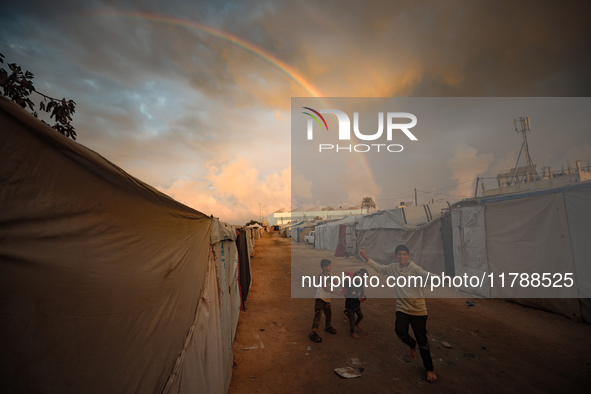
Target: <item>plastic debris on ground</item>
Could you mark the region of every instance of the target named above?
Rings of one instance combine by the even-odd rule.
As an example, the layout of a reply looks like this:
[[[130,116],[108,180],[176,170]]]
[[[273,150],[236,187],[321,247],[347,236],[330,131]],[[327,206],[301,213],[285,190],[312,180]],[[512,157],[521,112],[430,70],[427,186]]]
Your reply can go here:
[[[344,367],[340,368],[336,368],[335,370],[335,374],[336,373],[340,376],[348,379],[360,377],[361,375],[358,370],[355,369],[351,367]]]

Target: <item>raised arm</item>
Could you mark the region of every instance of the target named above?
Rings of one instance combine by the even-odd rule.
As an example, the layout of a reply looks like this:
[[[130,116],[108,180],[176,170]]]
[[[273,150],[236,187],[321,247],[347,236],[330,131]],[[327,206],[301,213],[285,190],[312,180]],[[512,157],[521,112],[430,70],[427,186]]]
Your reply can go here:
[[[413,271],[413,275],[421,276],[422,277],[426,280],[431,280],[432,277],[441,277],[443,273],[442,274],[438,274],[430,272],[425,270],[421,267],[415,264],[414,267]]]
[[[387,274],[391,274],[390,270],[388,269],[389,265],[381,265],[369,258],[365,250],[361,250],[360,249],[359,254],[362,260],[370,267],[375,271],[379,273]]]

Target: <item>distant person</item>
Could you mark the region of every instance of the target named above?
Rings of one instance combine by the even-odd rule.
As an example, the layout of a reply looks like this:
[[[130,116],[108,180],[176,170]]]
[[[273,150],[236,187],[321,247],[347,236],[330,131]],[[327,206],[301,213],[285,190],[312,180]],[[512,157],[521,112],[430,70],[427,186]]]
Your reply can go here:
[[[353,274],[351,278],[351,285],[349,286],[345,295],[346,298],[345,303],[345,309],[344,313],[350,325],[350,336],[356,339],[360,338],[358,334],[355,333],[355,326],[360,331],[364,330],[359,325],[364,316],[361,310],[361,302],[365,302],[366,298],[364,292],[365,289],[364,284],[364,277],[368,274],[367,270],[362,268]],[[356,314],[358,318],[355,318]]]
[[[434,369],[426,331],[427,309],[422,286],[410,287],[403,287],[395,286],[394,290],[397,298],[396,303],[396,313],[395,330],[397,335],[404,343],[410,347],[410,360],[416,359],[416,346],[418,341],[420,354],[427,372],[427,381],[434,383],[437,379]],[[364,250],[360,250],[359,254],[366,263],[377,272],[397,278],[403,276],[420,276],[424,281],[434,274],[429,273],[410,260],[410,253],[407,245],[398,245],[395,250],[396,258],[398,262],[387,265],[381,265],[370,259]],[[409,324],[412,328],[416,340],[409,335]]]
[[[331,261],[327,259],[323,259],[320,263],[323,272],[320,274],[321,286],[317,287],[314,309],[314,319],[311,333],[309,335],[310,340],[317,343],[322,342],[322,338],[318,334],[318,330],[320,323],[322,313],[324,313],[325,319],[325,331],[331,334],[336,334],[337,332],[335,328],[331,326],[331,320],[332,314],[330,301],[333,294],[340,294],[339,292],[330,290],[331,283],[330,274],[332,268]]]

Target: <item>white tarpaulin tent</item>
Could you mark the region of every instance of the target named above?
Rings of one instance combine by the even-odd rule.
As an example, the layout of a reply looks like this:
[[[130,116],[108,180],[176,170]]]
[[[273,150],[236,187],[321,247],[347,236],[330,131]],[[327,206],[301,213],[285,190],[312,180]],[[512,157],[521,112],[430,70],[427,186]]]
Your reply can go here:
[[[339,242],[340,229],[342,225],[347,226],[355,226],[356,216],[351,216],[332,222],[321,225],[315,227],[315,248],[335,252]]]
[[[6,99],[0,98],[0,268],[1,361],[0,380],[5,392],[94,392],[98,393],[225,392],[229,381],[228,361],[222,354],[222,347],[228,344],[220,312],[220,297],[211,240],[212,219],[173,200],[133,177],[92,151],[64,137]],[[232,325],[236,319],[234,301],[230,299]],[[222,291],[222,306],[226,302]]]
[[[398,209],[378,213],[357,218],[357,248],[365,250],[372,259],[382,264],[389,264],[395,261],[395,248],[401,244],[407,245],[411,253],[411,259],[426,270],[435,273],[439,273],[444,271],[443,247],[439,228],[441,223],[438,218],[423,226],[403,225],[402,210]]]
[[[402,209],[395,209],[393,210],[389,210],[377,212],[369,215],[365,215],[359,218],[357,226],[357,230],[362,231],[380,229],[402,229],[416,227],[412,225],[406,227]]]
[[[568,207],[561,189],[551,191],[546,191],[511,197],[485,200],[486,210],[486,230],[489,271],[498,272],[551,273],[553,278],[555,273],[575,273],[577,283],[583,284],[583,291],[589,276],[577,271],[575,264],[571,234],[587,237],[587,242],[591,234],[588,223],[569,223],[567,216]],[[568,296],[573,294],[567,287],[551,287],[543,292],[552,295],[545,298],[537,298],[533,292],[538,290],[532,287],[520,288],[519,297],[508,297],[506,290],[497,286],[490,289],[492,297],[517,298],[523,303],[544,308],[574,318],[590,319],[582,316],[578,299]],[[590,257],[583,254],[580,259],[588,264]],[[582,206],[574,207],[575,212],[581,210]],[[587,205],[587,212],[591,206]]]
[[[217,275],[219,285],[220,303],[221,334],[224,378],[224,387],[228,390],[231,380],[231,376],[233,362],[232,353],[232,344],[234,340],[240,312],[240,293],[238,277],[239,273],[238,260],[238,253],[235,241],[236,239],[236,231],[235,227],[221,222],[214,217],[212,225],[212,239],[211,241],[216,261]]]
[[[579,290],[581,314],[583,318],[586,322],[591,322],[591,244],[590,240],[591,236],[591,187],[572,188],[564,192],[564,198],[569,227],[574,261],[577,277],[577,285]]]
[[[451,217],[453,237],[453,251],[454,271],[456,276],[464,277],[464,275],[481,277],[485,279],[480,287],[475,288],[463,286],[459,287],[461,290],[484,297],[490,296],[490,284],[486,275],[488,268],[486,245],[485,209],[484,205],[451,210]]]
[[[394,252],[397,245],[406,244],[411,251],[411,258],[425,269],[434,272],[444,272],[443,246],[439,229],[440,221],[440,206],[448,205],[445,203],[436,205],[437,216],[427,218],[414,213],[410,218],[411,222],[407,223],[409,218],[405,216],[406,209],[398,209],[382,211],[367,215],[350,217],[315,227],[316,248],[336,252],[339,245],[339,238],[347,255],[356,255],[359,250],[363,249],[367,251],[371,258],[382,264],[394,262]],[[431,212],[423,206],[419,206],[412,212]],[[417,226],[417,222],[428,222]]]
[[[479,296],[515,299],[524,304],[556,312],[572,318],[591,321],[591,309],[589,303],[591,292],[591,245],[589,241],[591,234],[591,182],[566,187],[509,195],[494,196],[479,199],[481,205],[473,207],[464,206],[451,208],[455,275],[471,275],[494,274],[496,285],[490,287],[487,279],[487,285],[479,289],[465,289]],[[549,287],[538,285],[509,285],[512,274],[543,275],[545,272],[555,285]],[[564,287],[565,282],[556,280],[566,274],[573,274],[575,288]],[[503,287],[499,279],[499,274],[504,274],[507,281]]]

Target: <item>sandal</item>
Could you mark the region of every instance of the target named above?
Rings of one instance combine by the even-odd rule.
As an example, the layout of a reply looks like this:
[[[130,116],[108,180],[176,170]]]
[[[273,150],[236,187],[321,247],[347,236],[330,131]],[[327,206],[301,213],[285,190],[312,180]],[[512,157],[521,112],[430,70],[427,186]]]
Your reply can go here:
[[[322,338],[316,333],[318,332],[314,332],[310,334],[309,335],[309,339],[316,343],[318,343],[322,342]]]
[[[335,328],[331,326],[326,328],[325,327],[325,331],[330,333],[331,334],[335,334],[337,333],[336,329],[333,329]]]

